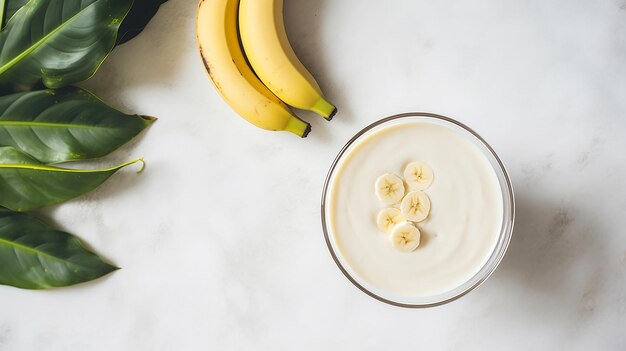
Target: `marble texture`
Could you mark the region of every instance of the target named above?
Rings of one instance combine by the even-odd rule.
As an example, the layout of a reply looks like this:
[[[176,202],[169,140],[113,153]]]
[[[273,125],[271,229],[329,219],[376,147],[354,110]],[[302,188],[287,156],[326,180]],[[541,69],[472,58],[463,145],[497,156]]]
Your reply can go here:
[[[144,155],[148,166],[140,176],[126,169],[100,189],[76,201],[42,211],[39,215],[78,235],[123,269],[97,282],[51,291],[26,291],[0,286],[0,351],[45,350],[380,350],[384,349],[475,350],[621,350],[626,349],[626,193],[624,189],[626,173],[626,0],[426,1],[286,0],[287,28],[295,49],[341,112],[330,123],[303,113],[313,124],[313,131],[305,141],[284,133],[267,133],[245,124],[223,103],[205,76],[194,43],[195,0],[169,0],[142,35],[117,49],[86,87],[121,109],[160,117],[148,133],[102,162],[108,164]],[[452,304],[425,310],[407,310],[385,305],[364,295],[342,276],[326,249],[321,230],[319,203],[325,173],[338,150],[357,130],[384,116],[409,111],[427,111],[451,116],[471,126],[493,145],[507,166],[516,189],[518,214],[510,249],[496,273],[480,288]]]

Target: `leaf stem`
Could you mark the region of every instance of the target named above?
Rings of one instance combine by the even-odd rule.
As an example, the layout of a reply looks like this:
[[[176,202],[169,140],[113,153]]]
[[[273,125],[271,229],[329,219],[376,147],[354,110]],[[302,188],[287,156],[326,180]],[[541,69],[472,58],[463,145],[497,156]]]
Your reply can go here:
[[[0,169],[4,168],[17,169],[42,170],[41,171],[63,172],[72,173],[85,173],[104,172],[108,172],[120,169],[132,164],[139,162],[141,162],[142,165],[140,169],[137,173],[141,173],[145,167],[145,162],[143,158],[139,158],[134,160],[121,164],[117,166],[105,169],[96,170],[86,169],[74,169],[62,168],[40,164],[42,165],[34,164],[0,164]]]
[[[68,128],[79,129],[114,129],[115,127],[104,126],[90,125],[84,125],[69,123],[54,123],[48,122],[26,121],[20,121],[4,120],[0,119],[0,126],[24,127],[33,128],[39,127],[46,128]],[[119,126],[118,129],[122,129]],[[9,118],[7,117],[1,117],[4,118]]]

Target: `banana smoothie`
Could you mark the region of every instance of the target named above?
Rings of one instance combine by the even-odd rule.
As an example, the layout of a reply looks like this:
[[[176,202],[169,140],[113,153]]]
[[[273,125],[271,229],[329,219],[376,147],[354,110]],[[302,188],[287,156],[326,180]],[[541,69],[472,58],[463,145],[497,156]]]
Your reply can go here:
[[[341,265],[358,284],[374,294],[396,300],[419,299],[445,294],[461,286],[477,274],[486,263],[496,248],[503,224],[503,193],[494,168],[482,151],[463,134],[444,125],[424,121],[408,120],[379,128],[350,145],[338,162],[328,184],[325,214],[327,221],[328,240]]]

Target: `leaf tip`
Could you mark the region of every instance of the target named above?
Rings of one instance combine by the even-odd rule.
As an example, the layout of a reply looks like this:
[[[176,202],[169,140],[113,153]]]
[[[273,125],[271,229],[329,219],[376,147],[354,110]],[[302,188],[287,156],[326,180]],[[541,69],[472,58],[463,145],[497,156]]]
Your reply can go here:
[[[159,118],[153,117],[155,116],[140,115],[140,119],[141,118],[150,124],[155,122]]]
[[[121,267],[119,267],[111,263],[104,260],[102,260],[102,262],[105,266],[104,270],[103,268],[102,275],[100,276],[104,276],[114,272],[121,269]]]
[[[146,163],[143,157],[136,159],[136,162],[140,162],[141,163],[141,167],[137,173],[138,174],[142,173],[145,168],[146,164]]]

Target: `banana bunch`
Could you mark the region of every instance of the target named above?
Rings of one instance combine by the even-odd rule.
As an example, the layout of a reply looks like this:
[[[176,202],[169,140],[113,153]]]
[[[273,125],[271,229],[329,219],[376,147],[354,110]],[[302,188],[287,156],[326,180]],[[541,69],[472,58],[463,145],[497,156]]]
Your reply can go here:
[[[332,119],[337,110],[323,95],[319,86],[313,77],[298,59],[287,38],[283,18],[283,0],[200,0],[197,18],[197,39],[200,53],[206,70],[215,87],[231,108],[249,122],[266,130],[283,130],[291,132],[305,138],[310,131],[310,125],[296,116],[288,105],[301,109],[316,112],[328,120]]]

